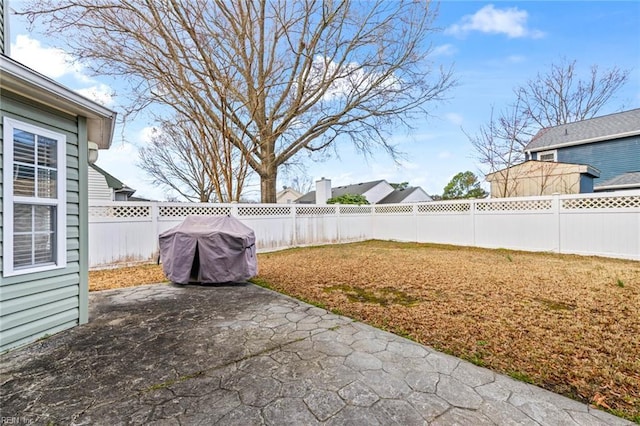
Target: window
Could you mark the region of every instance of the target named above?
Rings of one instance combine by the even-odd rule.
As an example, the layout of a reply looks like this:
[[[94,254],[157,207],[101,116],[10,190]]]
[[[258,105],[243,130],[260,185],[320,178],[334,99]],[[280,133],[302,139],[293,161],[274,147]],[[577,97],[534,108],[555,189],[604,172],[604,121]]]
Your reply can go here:
[[[538,153],[538,160],[540,161],[553,162],[557,161],[557,150],[552,150],[554,151],[546,151]]]
[[[5,117],[3,123],[3,190],[3,228],[4,232],[3,257],[3,275],[8,276],[59,268],[66,266],[66,169],[65,136],[45,129]]]

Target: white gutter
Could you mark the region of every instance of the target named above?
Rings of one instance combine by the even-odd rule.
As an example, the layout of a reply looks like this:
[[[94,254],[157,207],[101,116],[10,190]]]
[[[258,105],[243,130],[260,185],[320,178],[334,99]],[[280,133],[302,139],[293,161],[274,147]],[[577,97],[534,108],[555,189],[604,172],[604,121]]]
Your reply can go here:
[[[630,183],[628,184],[609,185],[599,186],[594,186],[594,191],[608,190],[611,189],[623,189],[627,188],[632,189],[637,189],[640,187],[640,183],[632,184],[634,183]]]

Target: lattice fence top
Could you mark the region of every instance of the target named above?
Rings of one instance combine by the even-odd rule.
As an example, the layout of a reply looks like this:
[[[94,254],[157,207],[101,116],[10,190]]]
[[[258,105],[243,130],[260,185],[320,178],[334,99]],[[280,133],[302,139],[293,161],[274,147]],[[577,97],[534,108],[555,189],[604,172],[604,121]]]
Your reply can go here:
[[[300,216],[319,215],[336,215],[336,206],[296,206],[296,215]]]
[[[238,208],[238,216],[287,216],[291,214],[292,207],[288,206],[286,207],[272,206],[243,206]]]
[[[121,206],[93,206],[89,207],[89,217],[96,218],[143,218],[150,217],[151,213],[151,207],[147,205],[125,205]]]
[[[516,211],[530,211],[551,210],[552,206],[552,200],[548,199],[541,200],[531,200],[497,201],[481,201],[476,203],[476,211],[507,211],[511,212]]]
[[[166,206],[159,206],[158,213],[160,217],[175,217],[198,216],[225,216],[231,214],[231,207],[225,206],[211,206],[191,205]]]
[[[584,209],[613,209],[636,208],[640,208],[640,196],[618,196],[614,197],[583,198],[567,199],[562,200],[562,208],[567,210]]]
[[[442,214],[451,213],[465,213],[470,211],[470,203],[429,203],[427,204],[418,204],[418,213],[444,213]]]
[[[369,214],[373,211],[371,206],[342,206],[342,204],[339,208],[340,214]]]
[[[413,207],[410,203],[405,205],[375,205],[375,213],[413,213]]]

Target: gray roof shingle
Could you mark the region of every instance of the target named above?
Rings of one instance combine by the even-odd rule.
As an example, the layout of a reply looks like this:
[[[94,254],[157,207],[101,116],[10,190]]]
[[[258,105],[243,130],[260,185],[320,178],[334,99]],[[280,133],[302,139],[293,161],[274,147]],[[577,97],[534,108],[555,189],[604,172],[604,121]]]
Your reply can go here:
[[[610,189],[627,189],[640,188],[640,171],[633,172],[629,172],[621,174],[598,184],[594,189],[597,190]]]
[[[631,136],[640,134],[640,109],[626,111],[607,115],[576,122],[541,129],[531,140],[524,150],[534,152],[550,149],[566,145],[577,145],[581,144],[614,139],[620,137]]]
[[[385,180],[377,180],[375,181],[367,182],[343,186],[332,188],[332,193],[331,197],[336,197],[341,196],[345,194],[362,195],[375,186],[384,181]],[[307,204],[315,204],[315,191],[312,191],[299,198],[295,201],[296,203]]]
[[[392,192],[377,202],[379,204],[390,204],[401,203],[414,192],[420,189],[419,187],[409,187],[402,189],[396,189]]]

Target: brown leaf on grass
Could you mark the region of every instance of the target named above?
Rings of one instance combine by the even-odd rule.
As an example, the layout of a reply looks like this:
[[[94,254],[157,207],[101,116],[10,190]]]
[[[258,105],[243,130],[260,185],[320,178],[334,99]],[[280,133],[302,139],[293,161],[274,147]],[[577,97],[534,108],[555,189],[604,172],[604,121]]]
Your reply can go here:
[[[599,393],[597,393],[593,396],[592,400],[592,404],[596,407],[602,407],[607,409],[611,409],[611,407],[605,402],[606,398],[605,396]]]
[[[89,291],[95,291],[159,283],[168,282],[164,274],[160,265],[152,265],[146,264],[135,266],[111,269],[93,270],[89,272]]]

